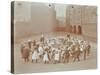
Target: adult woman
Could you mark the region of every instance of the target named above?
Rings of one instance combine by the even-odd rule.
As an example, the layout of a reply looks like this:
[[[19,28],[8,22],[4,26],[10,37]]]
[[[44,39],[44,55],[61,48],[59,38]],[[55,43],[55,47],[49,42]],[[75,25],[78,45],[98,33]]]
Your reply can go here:
[[[21,46],[21,51],[22,57],[25,61],[26,62],[30,61],[29,60],[29,56],[30,52],[28,47],[23,46],[22,48]]]

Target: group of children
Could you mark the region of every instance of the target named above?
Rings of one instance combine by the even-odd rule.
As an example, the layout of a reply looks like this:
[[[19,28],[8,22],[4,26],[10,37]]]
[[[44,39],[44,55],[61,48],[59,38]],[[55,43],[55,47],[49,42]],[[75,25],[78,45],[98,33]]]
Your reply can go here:
[[[71,59],[74,63],[76,60],[80,61],[80,55],[82,56],[85,61],[87,55],[88,56],[89,56],[91,47],[89,42],[86,41],[72,36],[69,35],[71,34],[67,34],[67,36],[59,37],[48,38],[44,37],[44,36],[43,34],[40,38],[40,40],[33,40],[35,41],[30,40],[23,44],[21,44],[21,49],[22,57],[23,55],[24,51],[27,50],[26,52],[26,56],[27,55],[26,57],[25,54],[24,53],[25,58],[24,56],[23,58],[28,61],[31,60],[32,63],[40,63],[42,62],[46,64],[51,63],[55,64],[58,63],[65,63],[70,61]],[[31,59],[28,58],[31,57]]]

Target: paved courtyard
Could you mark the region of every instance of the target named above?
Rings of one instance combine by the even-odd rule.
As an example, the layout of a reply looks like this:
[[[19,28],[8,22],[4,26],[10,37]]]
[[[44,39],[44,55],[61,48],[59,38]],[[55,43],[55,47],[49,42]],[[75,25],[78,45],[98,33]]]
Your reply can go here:
[[[43,62],[37,63],[31,63],[31,61],[27,62],[23,62],[25,61],[21,58],[20,47],[20,43],[21,41],[31,39],[39,39],[39,36],[33,36],[25,38],[24,38],[19,41],[19,42],[15,43],[14,54],[14,67],[15,73],[29,73],[44,72],[49,72],[62,71],[77,70],[93,69],[95,69],[97,68],[97,46],[96,42],[92,41],[90,41],[91,43],[91,48],[92,46],[91,51],[90,57],[89,55],[85,61],[84,62],[82,55],[81,57],[81,61],[79,62],[75,61],[77,62],[72,62],[72,61],[71,59],[69,63],[62,64],[64,63],[54,64],[44,64]],[[46,35],[46,37],[51,37],[60,36],[56,34],[57,35],[52,34],[54,35]],[[60,35],[63,36],[63,34]],[[81,37],[80,35],[79,37]]]

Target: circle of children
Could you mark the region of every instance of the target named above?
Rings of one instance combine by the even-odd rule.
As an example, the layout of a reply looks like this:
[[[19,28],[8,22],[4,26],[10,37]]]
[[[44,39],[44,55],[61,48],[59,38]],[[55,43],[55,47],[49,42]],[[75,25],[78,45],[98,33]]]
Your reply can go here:
[[[74,37],[69,34],[66,35],[68,36],[63,37],[59,37],[49,38],[49,39],[44,37],[44,36],[43,34],[40,38],[40,40],[36,41],[38,40],[31,41],[33,40],[28,40],[28,41],[23,43],[22,45],[21,43],[21,53],[22,57],[25,61],[26,62],[31,61],[33,63],[39,63],[50,64],[65,63],[71,62],[80,61],[80,56],[84,61],[88,55],[89,57],[91,46],[88,41],[86,41],[82,39],[80,39],[76,37]]]

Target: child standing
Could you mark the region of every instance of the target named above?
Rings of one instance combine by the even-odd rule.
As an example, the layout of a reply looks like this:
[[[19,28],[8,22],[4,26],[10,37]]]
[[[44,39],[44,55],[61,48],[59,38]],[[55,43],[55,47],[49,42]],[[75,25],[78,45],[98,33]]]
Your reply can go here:
[[[44,56],[43,55],[43,60],[45,64],[48,63],[49,63],[49,57],[47,49],[45,49]]]
[[[32,63],[34,60],[37,64],[37,61],[39,57],[38,56],[38,52],[37,48],[34,48],[34,50],[32,56]]]

